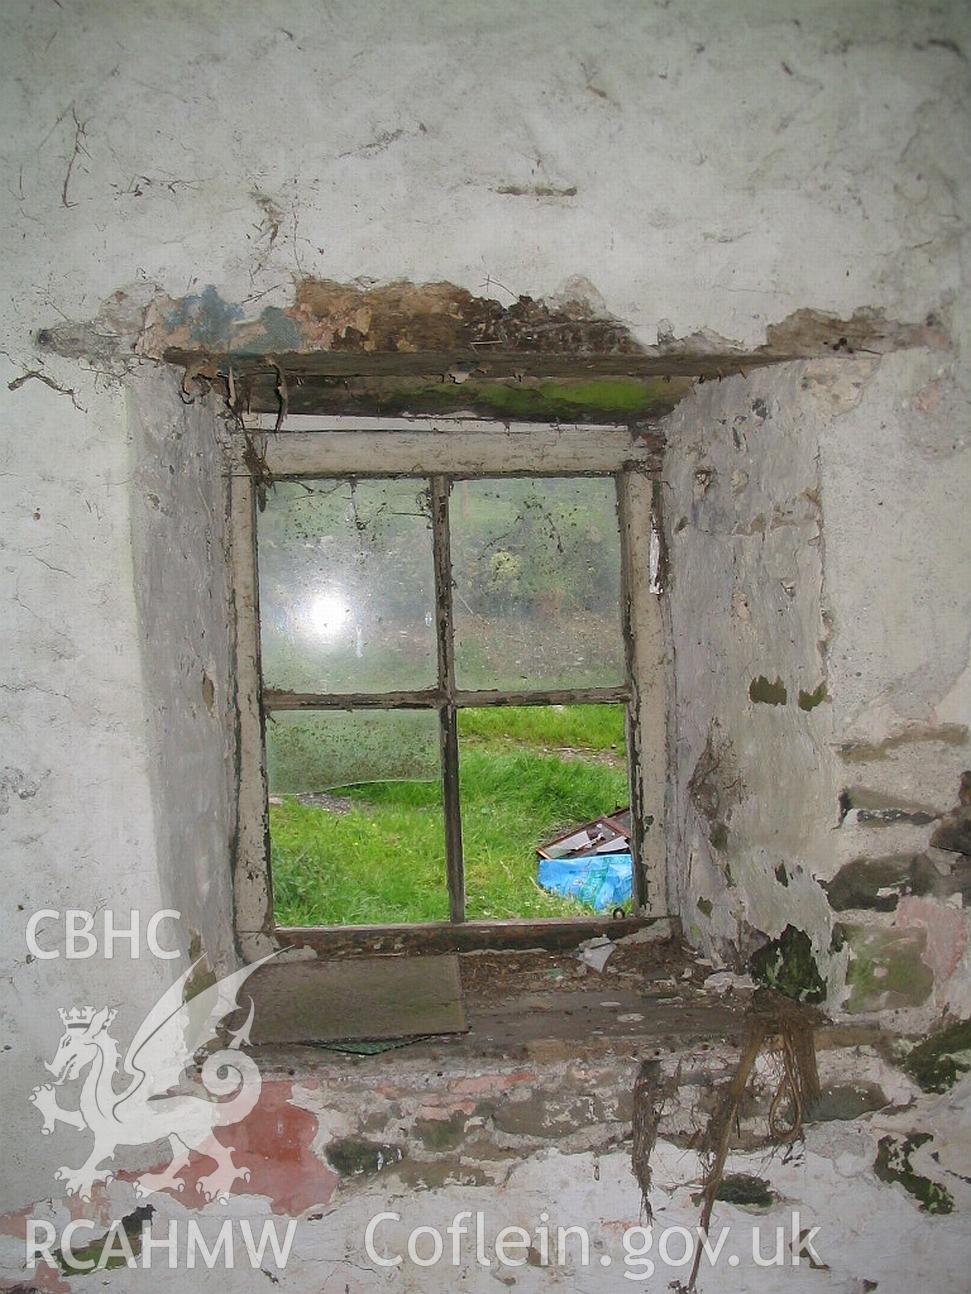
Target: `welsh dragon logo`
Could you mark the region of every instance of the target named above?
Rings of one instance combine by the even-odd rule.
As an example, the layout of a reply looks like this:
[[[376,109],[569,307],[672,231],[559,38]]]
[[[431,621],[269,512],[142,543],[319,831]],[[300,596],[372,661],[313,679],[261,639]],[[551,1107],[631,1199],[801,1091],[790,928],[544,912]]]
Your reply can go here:
[[[94,1144],[85,1162],[78,1168],[61,1167],[54,1176],[65,1183],[66,1194],[90,1200],[93,1185],[113,1178],[110,1164],[118,1147],[140,1146],[167,1138],[172,1152],[170,1164],[160,1172],[143,1174],[134,1184],[140,1198],[167,1188],[180,1193],[185,1185],[180,1175],[193,1151],[215,1162],[215,1170],[198,1181],[204,1199],[226,1202],[237,1178],[247,1182],[250,1170],[233,1162],[233,1151],[215,1137],[214,1130],[244,1120],[259,1099],[262,1082],[256,1063],[239,1049],[248,1042],[255,1007],[250,997],[248,1017],[238,1030],[228,1032],[228,1045],[207,1055],[198,1078],[210,1099],[190,1092],[174,1091],[199,1049],[217,1044],[221,1022],[241,1008],[237,999],[242,984],[268,957],[225,977],[185,1002],[185,986],[199,963],[194,963],[158,1000],[138,1028],[123,1060],[123,1074],[118,1076],[119,1045],[109,1032],[116,1010],[79,1008],[59,1012],[65,1028],[54,1056],[45,1066],[54,1082],[36,1087],[29,1098],[43,1116],[42,1134],[51,1135],[57,1121],[93,1134]],[[58,1104],[55,1088],[83,1076],[78,1109],[64,1109]],[[116,1091],[118,1077],[128,1082]]]

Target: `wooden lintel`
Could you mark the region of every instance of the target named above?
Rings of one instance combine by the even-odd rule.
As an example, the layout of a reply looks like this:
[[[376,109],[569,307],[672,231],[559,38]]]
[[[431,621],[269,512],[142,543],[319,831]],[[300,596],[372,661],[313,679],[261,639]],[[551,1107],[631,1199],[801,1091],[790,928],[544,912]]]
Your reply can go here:
[[[472,374],[481,379],[532,377],[719,377],[798,358],[790,354],[740,352],[690,353],[615,353],[595,354],[570,352],[506,351],[485,347],[461,352],[387,352],[333,351],[293,352],[275,355],[207,351],[202,349],[167,348],[162,355],[166,362],[190,369],[209,365],[221,372],[233,371],[235,377],[266,377],[276,383],[280,371],[305,383],[317,378],[422,377],[438,380],[451,373]]]

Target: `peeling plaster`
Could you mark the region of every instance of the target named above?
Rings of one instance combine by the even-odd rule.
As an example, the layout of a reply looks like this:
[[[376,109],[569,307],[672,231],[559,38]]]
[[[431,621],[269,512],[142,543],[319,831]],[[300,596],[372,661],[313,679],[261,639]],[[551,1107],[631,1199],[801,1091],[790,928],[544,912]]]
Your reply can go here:
[[[534,1226],[542,1211],[554,1229],[581,1219],[591,1232],[592,1254],[619,1254],[623,1230],[638,1222],[641,1187],[656,1225],[696,1227],[705,1159],[697,1143],[714,1103],[735,1075],[741,1045],[708,1037],[671,1046],[659,1040],[649,1061],[642,1063],[643,1039],[608,1056],[553,1040],[516,1058],[484,1058],[475,1076],[450,1057],[408,1053],[355,1060],[320,1056],[313,1078],[299,1085],[283,1076],[280,1063],[293,1067],[296,1056],[263,1057],[265,1104],[236,1129],[237,1158],[251,1167],[252,1177],[230,1206],[195,1205],[192,1196],[198,1165],[189,1163],[187,1199],[165,1191],[152,1196],[155,1235],[163,1235],[169,1220],[191,1217],[212,1236],[225,1219],[294,1217],[298,1228],[285,1279],[300,1289],[335,1280],[363,1289],[376,1278],[361,1249],[364,1227],[382,1209],[402,1215],[380,1231],[392,1252],[403,1252],[408,1230],[421,1224],[442,1227],[461,1209],[482,1201],[491,1232],[512,1221]],[[769,1108],[779,1078],[775,1057],[756,1067],[737,1123],[713,1222],[744,1230],[756,1216],[770,1237],[795,1206],[807,1223],[825,1221],[818,1246],[835,1279],[845,1285],[862,1271],[893,1290],[929,1271],[960,1269],[971,1190],[960,1167],[968,1145],[966,1128],[955,1131],[950,1103],[961,1095],[950,1076],[943,1096],[924,1094],[906,1071],[887,1062],[881,1039],[820,1030],[816,1039],[822,1091],[800,1146],[785,1154],[764,1153]],[[103,1229],[135,1208],[131,1175],[124,1171],[82,1212]],[[649,1120],[640,1141],[650,1163],[647,1177],[634,1174],[631,1095],[636,1083],[650,1100]],[[504,1268],[480,1269],[472,1246],[439,1285],[423,1273],[423,1287],[450,1289],[459,1280],[493,1282]],[[10,1237],[22,1233],[24,1216],[51,1216],[61,1228],[70,1214],[61,1203],[44,1201],[0,1223]],[[954,1203],[955,1217],[942,1208],[929,1236],[912,1225],[922,1202],[944,1199],[945,1190]],[[267,1274],[242,1266],[232,1274],[233,1289],[265,1289]],[[151,1270],[153,1287],[178,1290],[185,1277],[161,1264]],[[113,1271],[111,1285],[128,1293],[146,1274]],[[573,1280],[579,1269],[555,1263],[542,1278]],[[446,1139],[414,1136],[418,1124],[452,1129]],[[905,1229],[911,1240],[905,1252],[894,1251],[892,1238]],[[65,1290],[41,1268],[38,1287]],[[744,1257],[742,1271],[755,1282],[759,1271]],[[655,1277],[676,1278],[679,1270],[660,1265]],[[888,1152],[899,1145],[907,1152],[902,1159]],[[341,1159],[339,1174],[324,1161]]]
[[[831,915],[814,875],[827,871],[830,785],[815,754],[828,735],[827,706],[807,711],[788,703],[792,692],[816,690],[827,666],[820,645],[826,635],[821,602],[823,578],[818,463],[812,435],[807,435],[801,405],[804,379],[815,366],[793,364],[697,388],[665,422],[667,445],[664,474],[668,517],[686,517],[669,532],[671,613],[676,699],[674,726],[675,826],[668,845],[670,859],[689,858],[687,877],[675,865],[668,884],[681,898],[685,932],[712,953],[740,962],[791,924],[806,932],[825,976],[831,963]],[[733,751],[730,781],[736,789],[728,813],[699,790],[699,770],[713,762],[705,756],[714,731]],[[712,904],[710,917],[698,908],[698,898]],[[780,517],[786,524],[766,524],[767,517]]]
[[[291,304],[265,306],[254,316],[243,303],[224,299],[215,284],[177,299],[146,283],[116,290],[91,322],[52,325],[37,332],[41,348],[72,357],[108,358],[114,353],[134,352],[143,357],[161,359],[169,352],[226,355],[244,367],[248,358],[286,354],[357,354],[379,358],[400,354],[473,356],[473,363],[488,375],[492,352],[576,357],[629,356],[654,360],[656,372],[682,372],[692,359],[723,356],[726,366],[830,355],[878,354],[915,347],[948,349],[947,331],[934,315],[921,325],[888,320],[881,309],[858,309],[848,318],[805,307],[766,329],[766,343],[757,347],[702,331],[678,337],[660,332],[657,346],[642,345],[624,322],[605,313],[599,293],[583,280],[574,280],[574,292],[546,301],[523,295],[508,305],[448,282],[414,283],[402,280],[376,287],[304,277],[296,281]]]
[[[875,644],[862,629],[876,617],[923,596],[925,573],[941,566],[922,527],[937,532],[937,553],[951,553],[957,513],[951,478],[941,470],[932,488],[942,491],[921,524],[922,561],[896,562],[893,580],[874,586],[872,553],[899,548],[913,501],[900,493],[900,480],[929,480],[920,448],[907,440],[907,413],[888,407],[886,366],[913,381],[927,369],[928,355],[844,359],[783,366],[697,388],[666,421],[666,486],[671,562],[670,586],[676,697],[673,756],[678,781],[668,855],[689,860],[686,874],[670,876],[688,935],[714,954],[737,962],[790,927],[807,933],[834,1005],[845,998],[841,980],[848,964],[857,981],[850,1009],[871,1012],[887,1005],[911,1021],[935,1002],[957,1001],[967,955],[967,918],[960,906],[967,879],[931,841],[941,804],[950,802],[967,749],[967,725],[925,713],[916,722],[892,711],[912,703],[915,674],[895,669],[900,647],[936,654],[919,687],[942,695],[952,676],[938,680],[942,633],[963,663],[966,591],[947,600],[933,644],[914,622],[912,637],[898,638],[896,628]],[[727,821],[696,787],[712,730],[732,746],[741,796]],[[869,489],[866,463],[895,462],[898,488]],[[854,911],[849,942],[837,936],[832,908]],[[888,977],[888,989],[858,987],[865,965]],[[868,933],[880,911],[896,914],[893,934]],[[876,698],[860,680],[876,661],[883,690]],[[844,779],[852,767],[862,784],[847,790]],[[913,993],[894,987],[913,974]],[[944,587],[961,564],[941,573]]]

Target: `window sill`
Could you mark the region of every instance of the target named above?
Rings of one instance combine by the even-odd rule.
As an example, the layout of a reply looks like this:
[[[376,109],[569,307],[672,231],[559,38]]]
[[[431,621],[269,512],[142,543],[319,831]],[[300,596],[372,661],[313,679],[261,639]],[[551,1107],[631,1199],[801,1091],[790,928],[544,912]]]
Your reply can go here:
[[[606,916],[577,920],[505,921],[471,921],[459,924],[445,922],[435,923],[350,927],[277,927],[274,938],[284,947],[310,950],[319,956],[336,957],[399,955],[421,955],[527,949],[572,950],[588,939],[604,935],[617,940],[668,921],[664,916],[615,918]]]
[[[269,1044],[252,1049],[262,1069],[294,1075],[307,1074],[324,1065],[349,1063],[377,1073],[391,1063],[406,1062],[463,1073],[473,1071],[480,1062],[595,1058],[601,1056],[649,1057],[657,1049],[668,1053],[722,1041],[736,1046],[745,1033],[745,1000],[706,993],[702,983],[710,968],[697,966],[679,945],[668,939],[655,945],[636,944],[616,950],[601,972],[588,967],[574,955],[556,957],[544,952],[465,954],[459,957],[468,1032],[388,1041],[384,1043]]]

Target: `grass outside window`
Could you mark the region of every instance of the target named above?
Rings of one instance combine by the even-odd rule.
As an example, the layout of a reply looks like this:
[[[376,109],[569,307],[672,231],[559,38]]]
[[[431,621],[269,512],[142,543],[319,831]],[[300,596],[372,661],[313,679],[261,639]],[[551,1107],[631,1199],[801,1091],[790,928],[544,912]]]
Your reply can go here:
[[[625,804],[628,796],[623,707],[618,705],[497,707],[462,710],[459,716],[461,796],[468,919],[477,920],[590,916],[590,910],[573,901],[549,895],[536,884],[536,846],[564,829]],[[327,789],[327,796],[283,797],[270,807],[275,918],[282,925],[355,925],[448,920],[440,782],[396,779]]]

